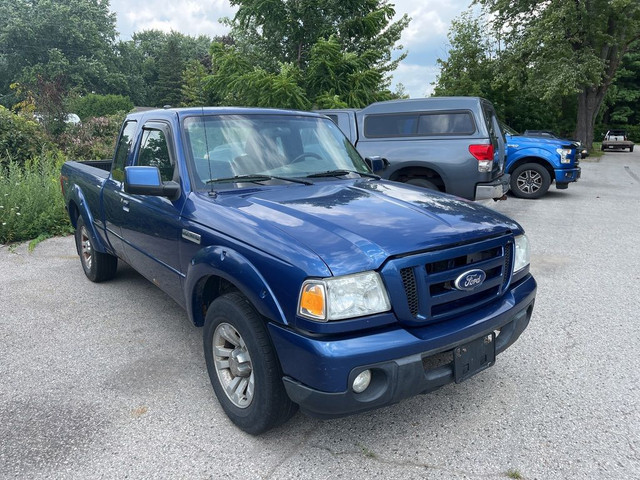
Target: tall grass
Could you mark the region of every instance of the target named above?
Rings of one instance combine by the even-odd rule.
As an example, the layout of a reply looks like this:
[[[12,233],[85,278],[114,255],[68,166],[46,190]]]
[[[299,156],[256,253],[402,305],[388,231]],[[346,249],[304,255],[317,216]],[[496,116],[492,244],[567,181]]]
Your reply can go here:
[[[65,210],[59,181],[60,173],[60,168],[64,160],[63,156],[50,153],[45,153],[26,162],[22,165],[9,158],[0,158],[0,240],[1,244],[70,233],[72,228]]]

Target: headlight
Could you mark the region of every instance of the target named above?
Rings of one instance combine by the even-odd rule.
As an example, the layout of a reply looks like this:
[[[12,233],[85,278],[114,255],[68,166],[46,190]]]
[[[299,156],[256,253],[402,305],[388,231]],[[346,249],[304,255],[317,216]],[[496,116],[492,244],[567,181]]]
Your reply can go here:
[[[390,303],[386,290],[378,273],[374,272],[366,272],[358,274],[314,280],[306,280],[302,287],[299,300],[298,315],[318,321],[326,321],[346,319],[379,313],[390,310]]]
[[[513,272],[515,273],[521,270],[527,266],[530,262],[530,249],[528,239],[526,235],[522,235],[515,237],[515,256],[513,268]]]
[[[572,161],[569,157],[572,151],[571,149],[561,148],[557,148],[556,151],[560,156],[560,162],[564,164],[570,163]]]

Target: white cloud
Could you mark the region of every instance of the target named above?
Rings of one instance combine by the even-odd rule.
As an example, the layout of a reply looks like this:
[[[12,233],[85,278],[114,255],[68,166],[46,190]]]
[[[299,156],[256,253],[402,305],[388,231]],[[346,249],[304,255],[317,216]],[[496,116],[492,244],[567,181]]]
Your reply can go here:
[[[175,1],[167,0],[148,0],[143,3],[136,3],[123,0],[111,0],[111,10],[117,12],[117,28],[122,39],[129,39],[134,32],[152,29],[156,29],[168,32],[172,30],[191,36],[204,35],[214,36],[228,33],[228,28],[220,23],[219,19],[223,17],[231,17],[235,14],[236,8],[230,6],[227,0],[202,0],[198,1],[190,0]]]
[[[433,91],[433,86],[430,84],[435,81],[436,76],[439,70],[436,66],[427,66],[402,62],[394,73],[392,83],[392,90],[394,90],[396,85],[400,82],[404,87],[406,92],[412,98],[417,98],[430,96]]]

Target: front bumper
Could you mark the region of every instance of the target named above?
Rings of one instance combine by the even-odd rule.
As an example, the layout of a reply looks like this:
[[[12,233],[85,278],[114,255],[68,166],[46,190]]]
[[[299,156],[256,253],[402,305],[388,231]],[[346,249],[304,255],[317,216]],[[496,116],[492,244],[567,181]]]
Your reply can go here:
[[[510,175],[506,173],[488,183],[477,184],[475,191],[475,200],[498,199],[502,198],[510,190]]]
[[[332,341],[306,337],[272,324],[269,327],[285,373],[283,380],[288,395],[308,415],[323,418],[339,417],[388,405],[417,394],[432,391],[455,380],[453,358],[454,349],[482,336],[499,331],[495,341],[495,354],[500,353],[513,344],[528,325],[532,314],[536,290],[535,280],[529,276],[505,294],[500,304],[480,309],[472,321],[457,319],[416,329],[415,333],[409,330],[398,329]],[[357,375],[368,368],[372,372],[371,386],[362,393],[355,393],[349,387]],[[339,382],[343,387],[337,391],[329,391],[332,383]],[[312,382],[325,388],[311,387]]]
[[[565,184],[577,181],[581,176],[581,167],[574,167],[576,168],[560,169],[554,169],[555,175],[555,179],[557,184]]]

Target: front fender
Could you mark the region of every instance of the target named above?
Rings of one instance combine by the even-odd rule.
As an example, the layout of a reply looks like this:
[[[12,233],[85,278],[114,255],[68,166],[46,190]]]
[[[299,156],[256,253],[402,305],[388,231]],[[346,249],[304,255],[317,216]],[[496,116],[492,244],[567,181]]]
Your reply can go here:
[[[83,219],[92,241],[92,245],[95,250],[101,253],[112,253],[106,245],[103,238],[99,233],[93,216],[91,212],[87,201],[80,187],[75,183],[69,193],[69,198],[68,205],[74,204],[78,214],[74,219],[72,215],[71,222],[75,228],[77,224],[77,218],[81,216]]]
[[[191,260],[185,279],[185,289],[187,310],[189,316],[195,324],[199,324],[198,320],[203,315],[195,309],[199,304],[197,289],[201,281],[212,276],[220,277],[233,285],[244,294],[258,311],[262,315],[272,320],[286,325],[288,323],[281,307],[267,281],[252,263],[245,257],[239,253],[227,247],[217,246],[209,246],[199,251]]]
[[[553,154],[543,148],[535,147],[531,147],[508,152],[507,157],[507,164],[506,168],[509,174],[512,172],[519,160],[527,158],[535,158],[539,160],[543,160],[545,162],[552,168],[559,166],[559,158],[556,152]]]

